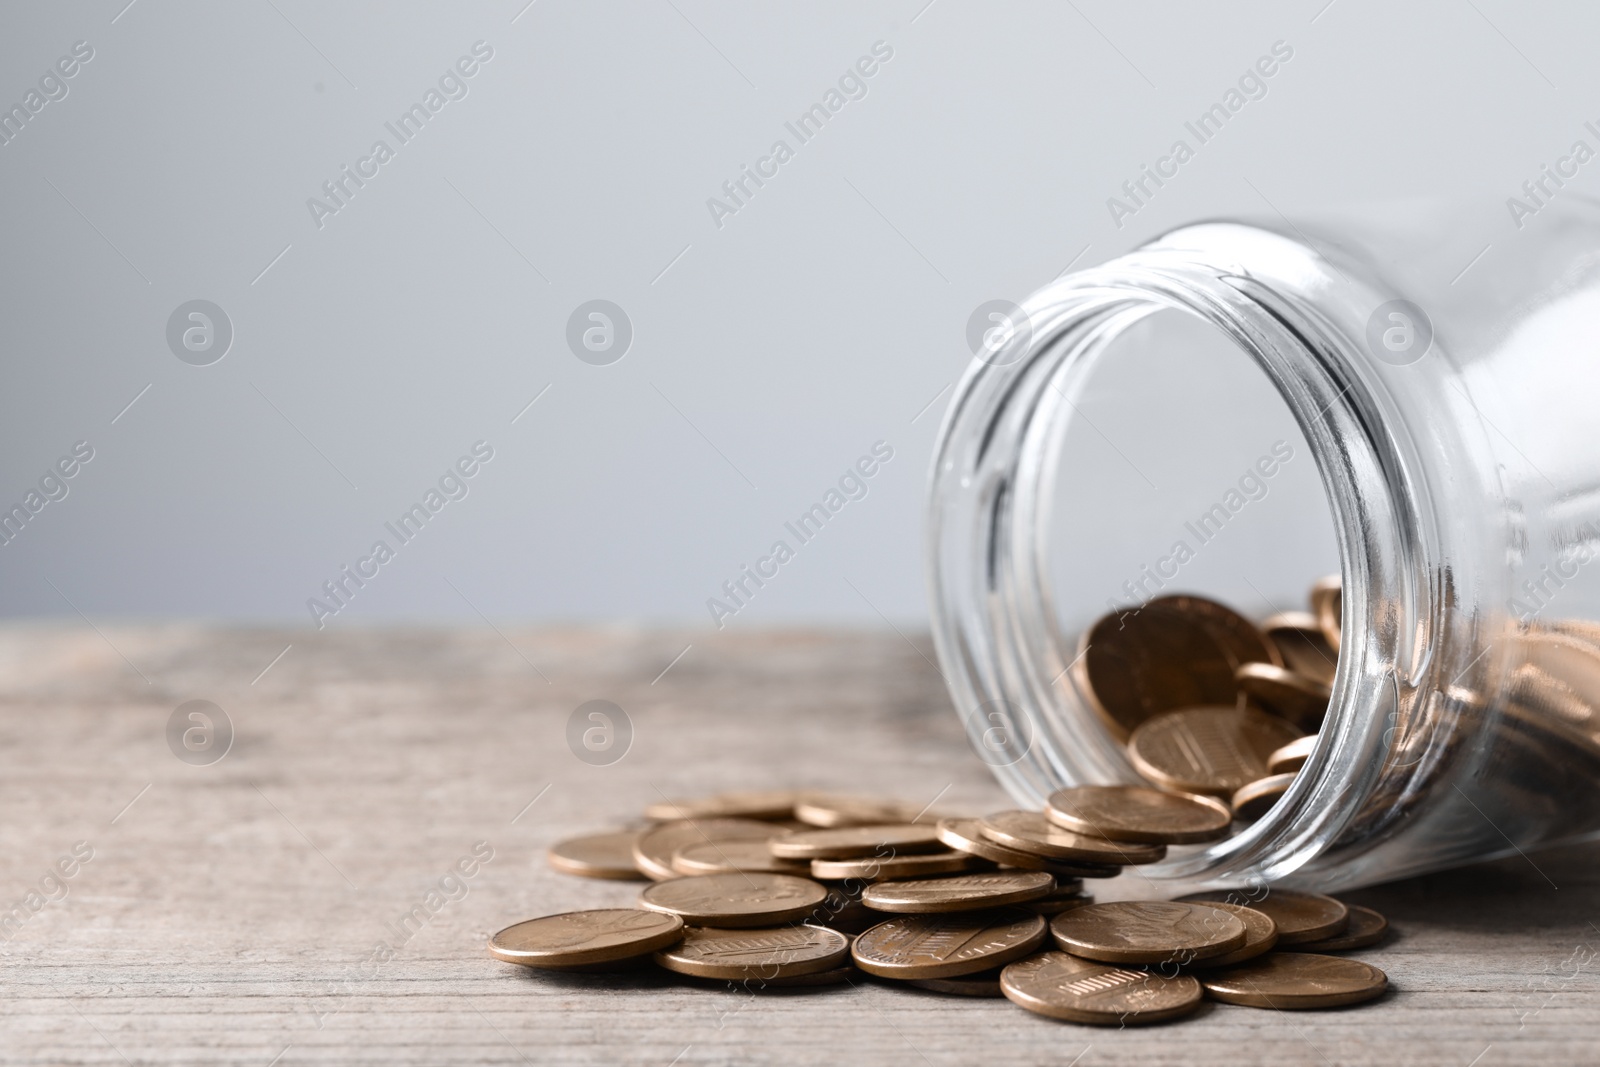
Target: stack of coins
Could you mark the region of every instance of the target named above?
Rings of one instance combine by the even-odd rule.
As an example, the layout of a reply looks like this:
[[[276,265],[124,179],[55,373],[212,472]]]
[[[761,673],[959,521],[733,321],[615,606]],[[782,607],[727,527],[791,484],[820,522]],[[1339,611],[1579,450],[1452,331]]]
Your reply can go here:
[[[1204,894],[1173,901],[1094,902],[1081,880],[1115,876],[1124,866],[1155,862],[1173,845],[1203,842],[1227,834],[1233,815],[1220,800],[1127,785],[1059,790],[1044,812],[1004,811],[977,818],[930,814],[911,805],[869,798],[771,792],[728,794],[651,806],[645,830],[611,830],[568,839],[549,849],[549,864],[561,871],[590,878],[649,880],[635,906],[555,914],[518,923],[491,936],[487,950],[500,960],[537,969],[599,973],[652,966],[696,979],[724,981],[752,990],[857,984],[868,976],[907,988],[959,996],[1004,997],[1037,1014],[1079,1023],[1119,1025],[1162,1021],[1194,1011],[1205,995],[1227,1003],[1282,1009],[1342,1006],[1377,997],[1388,985],[1382,970],[1331,953],[1376,944],[1388,927],[1382,915],[1315,894],[1262,888],[1253,894]]]
[[[1257,625],[1222,604],[1193,595],[1159,596],[1131,610],[1104,616],[1085,632],[1072,670],[1077,689],[1114,737],[1125,743],[1130,764],[1156,788],[1178,794],[1214,797],[1225,804],[1238,822],[1260,819],[1287,790],[1312,751],[1330,700],[1340,641],[1341,585],[1337,576],[1317,582],[1309,596],[1310,611],[1280,613]]]

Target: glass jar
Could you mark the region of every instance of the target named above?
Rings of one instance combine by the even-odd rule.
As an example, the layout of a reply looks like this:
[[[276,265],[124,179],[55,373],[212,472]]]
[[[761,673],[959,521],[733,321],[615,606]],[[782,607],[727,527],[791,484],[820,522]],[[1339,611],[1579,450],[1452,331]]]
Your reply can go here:
[[[1105,264],[1059,277],[1012,312],[998,314],[944,419],[931,478],[928,527],[934,634],[942,670],[974,744],[1018,803],[1036,809],[1057,787],[1142,781],[1092,709],[1074,663],[1093,618],[1160,592],[1250,599],[1246,615],[1282,609],[1290,570],[1308,581],[1336,565],[1342,576],[1341,646],[1327,715],[1312,754],[1271,812],[1228,839],[1206,846],[1174,847],[1165,861],[1139,870],[1171,892],[1264,879],[1335,890],[1600,834],[1600,325],[1600,208],[1569,191],[1530,212],[1375,210],[1331,222],[1215,222],[1184,227]],[[1294,497],[1276,537],[1251,527],[1252,487],[1267,480],[1217,442],[1269,408],[1290,429],[1258,440],[1261,455],[1283,454],[1311,496]],[[1210,486],[1227,529],[1178,523],[1208,463],[1232,457]],[[1163,499],[1189,493],[1166,530],[1145,534]],[[1170,427],[1193,411],[1200,429],[1171,440]],[[1137,544],[1121,564],[1101,563]],[[1321,534],[1303,521],[1321,511]]]

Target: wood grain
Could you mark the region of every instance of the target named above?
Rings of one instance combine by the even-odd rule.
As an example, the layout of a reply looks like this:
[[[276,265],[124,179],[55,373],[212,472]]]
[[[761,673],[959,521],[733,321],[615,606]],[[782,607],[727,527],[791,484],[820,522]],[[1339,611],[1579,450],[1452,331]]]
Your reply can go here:
[[[542,850],[567,833],[617,826],[662,794],[783,786],[878,790],[977,814],[1006,803],[985,767],[966,751],[929,649],[894,634],[804,633],[741,635],[493,630],[225,631],[183,626],[87,629],[22,626],[0,632],[0,752],[0,905],[22,904],[25,918],[0,945],[0,1063],[189,1064],[803,1064],[1425,1064],[1594,1063],[1600,1031],[1600,893],[1595,848],[1567,848],[1348,894],[1388,914],[1398,935],[1361,957],[1387,969],[1395,990],[1371,1007],[1296,1015],[1210,1004],[1197,1019],[1144,1030],[1111,1031],[1050,1022],[1010,1006],[882,986],[750,995],[647,972],[629,978],[535,975],[486,957],[484,937],[509,922],[565,909],[629,904],[637,886],[570,878],[547,869]],[[211,767],[184,765],[167,748],[166,720],[178,704],[199,697],[224,707],[237,731],[233,750]],[[635,726],[631,751],[613,766],[586,766],[567,749],[568,714],[596,697],[620,704]],[[94,854],[58,886],[46,875],[80,841]],[[494,854],[468,878],[448,879],[479,841]],[[1115,883],[1096,885],[1103,898],[1129,894]]]

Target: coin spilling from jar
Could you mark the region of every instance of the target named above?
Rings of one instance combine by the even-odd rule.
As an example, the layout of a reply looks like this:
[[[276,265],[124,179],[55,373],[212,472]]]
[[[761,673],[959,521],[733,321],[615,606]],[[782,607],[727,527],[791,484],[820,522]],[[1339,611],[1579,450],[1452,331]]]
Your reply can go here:
[[[1168,847],[1210,840],[1229,832],[1233,812],[1217,797],[1122,785],[1059,790],[1043,812],[1009,810],[972,818],[883,799],[798,793],[730,793],[651,805],[643,830],[609,829],[560,841],[548,851],[551,867],[583,878],[646,881],[635,906],[566,912],[517,922],[488,938],[488,952],[499,960],[538,970],[603,974],[655,969],[753,991],[879,983],[950,996],[1001,997],[1044,1017],[1084,1024],[1119,1026],[1164,1021],[1194,1012],[1204,1000],[1281,1010],[1337,1007],[1374,999],[1388,988],[1382,969],[1339,954],[1380,943],[1389,925],[1377,912],[1318,894],[1267,887],[1192,895],[1175,901],[1094,901],[1083,882],[1163,859]]]

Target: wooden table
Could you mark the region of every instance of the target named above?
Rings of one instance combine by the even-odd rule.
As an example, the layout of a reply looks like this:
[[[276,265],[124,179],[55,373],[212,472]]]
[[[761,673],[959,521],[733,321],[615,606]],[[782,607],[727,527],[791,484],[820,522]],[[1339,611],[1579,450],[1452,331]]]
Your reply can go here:
[[[1187,1022],[1123,1032],[1049,1022],[1000,1001],[957,999],[877,985],[756,996],[690,985],[666,975],[549,977],[499,963],[484,955],[485,935],[515,920],[568,909],[629,904],[638,886],[568,878],[545,867],[544,848],[566,834],[621,824],[659,795],[787,785],[885,792],[975,812],[1004,805],[1002,793],[965,745],[922,637],[800,632],[760,635],[488,630],[220,631],[184,626],[86,629],[27,626],[0,631],[3,752],[0,900],[22,908],[5,928],[0,1062],[128,1064],[491,1063],[672,1064],[1437,1064],[1600,1063],[1600,894],[1596,849],[1577,846],[1349,894],[1389,915],[1399,935],[1364,957],[1387,969],[1395,990],[1375,1006],[1294,1015],[1211,1004]],[[633,721],[631,750],[609,767],[581,763],[566,744],[568,715],[591,698],[615,701]],[[226,758],[205,767],[180,762],[166,739],[173,709],[198,698],[223,708],[236,734]]]

